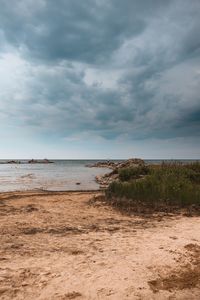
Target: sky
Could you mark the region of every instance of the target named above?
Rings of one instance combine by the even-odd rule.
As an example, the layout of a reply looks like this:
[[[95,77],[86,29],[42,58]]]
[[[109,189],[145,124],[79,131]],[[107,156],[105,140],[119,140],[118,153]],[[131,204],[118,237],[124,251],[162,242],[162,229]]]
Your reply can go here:
[[[0,0],[0,158],[67,158],[71,159],[102,158],[128,158],[132,157],[168,159],[187,158],[200,158],[200,0],[194,0],[74,0]]]

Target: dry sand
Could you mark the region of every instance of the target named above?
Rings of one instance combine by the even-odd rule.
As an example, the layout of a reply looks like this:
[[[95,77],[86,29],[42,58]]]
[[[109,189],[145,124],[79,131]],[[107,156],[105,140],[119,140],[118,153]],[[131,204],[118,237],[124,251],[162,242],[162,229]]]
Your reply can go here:
[[[132,299],[183,299],[187,300],[200,299],[200,217],[172,216],[158,216],[154,218],[146,218],[123,215],[100,201],[89,202],[98,192],[52,193],[8,193],[0,194],[0,299],[46,299],[51,300],[78,299],[111,299],[115,300]]]

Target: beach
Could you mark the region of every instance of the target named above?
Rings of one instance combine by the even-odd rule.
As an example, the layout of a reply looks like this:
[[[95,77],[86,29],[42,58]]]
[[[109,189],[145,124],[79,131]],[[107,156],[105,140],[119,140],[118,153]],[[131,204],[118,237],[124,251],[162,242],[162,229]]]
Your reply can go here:
[[[123,214],[105,203],[103,192],[98,191],[86,192],[30,192],[9,192],[0,194],[0,298],[5,300],[10,299],[38,299],[42,300],[87,299],[110,299],[114,300],[123,299],[200,299],[200,217],[181,214],[170,214],[160,213],[150,216]]]

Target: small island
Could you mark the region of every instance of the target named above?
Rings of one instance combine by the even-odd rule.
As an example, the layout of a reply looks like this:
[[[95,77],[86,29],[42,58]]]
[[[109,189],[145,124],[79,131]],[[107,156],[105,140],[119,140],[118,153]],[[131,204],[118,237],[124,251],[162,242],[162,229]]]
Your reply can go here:
[[[27,162],[30,164],[46,164],[53,163],[53,161],[51,161],[45,158],[46,159],[40,160],[38,160],[32,159]]]
[[[20,164],[22,162],[15,160],[11,160],[6,163],[10,164]]]

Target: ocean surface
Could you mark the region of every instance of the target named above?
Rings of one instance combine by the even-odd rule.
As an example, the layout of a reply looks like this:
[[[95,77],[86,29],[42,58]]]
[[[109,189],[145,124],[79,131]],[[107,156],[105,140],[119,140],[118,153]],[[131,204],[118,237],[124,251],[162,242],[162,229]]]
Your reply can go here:
[[[110,171],[110,169],[96,168],[91,168],[87,167],[88,164],[92,164],[96,162],[91,160],[53,160],[54,163],[46,164],[29,164],[24,161],[20,164],[8,164],[1,160],[0,163],[0,192],[10,191],[33,190],[63,191],[70,190],[96,190],[100,187],[95,181],[95,176],[100,174],[104,174]]]
[[[53,160],[54,163],[46,164],[29,164],[24,160],[19,160],[23,163],[19,164],[9,164],[4,160],[0,160],[0,192],[13,191],[38,190],[57,191],[80,190],[99,190],[99,185],[95,181],[95,176],[97,175],[104,174],[111,171],[110,169],[104,168],[90,168],[86,166],[102,160]],[[151,164],[160,163],[160,160],[146,160],[146,162]],[[121,161],[119,160],[113,160],[116,161]]]

